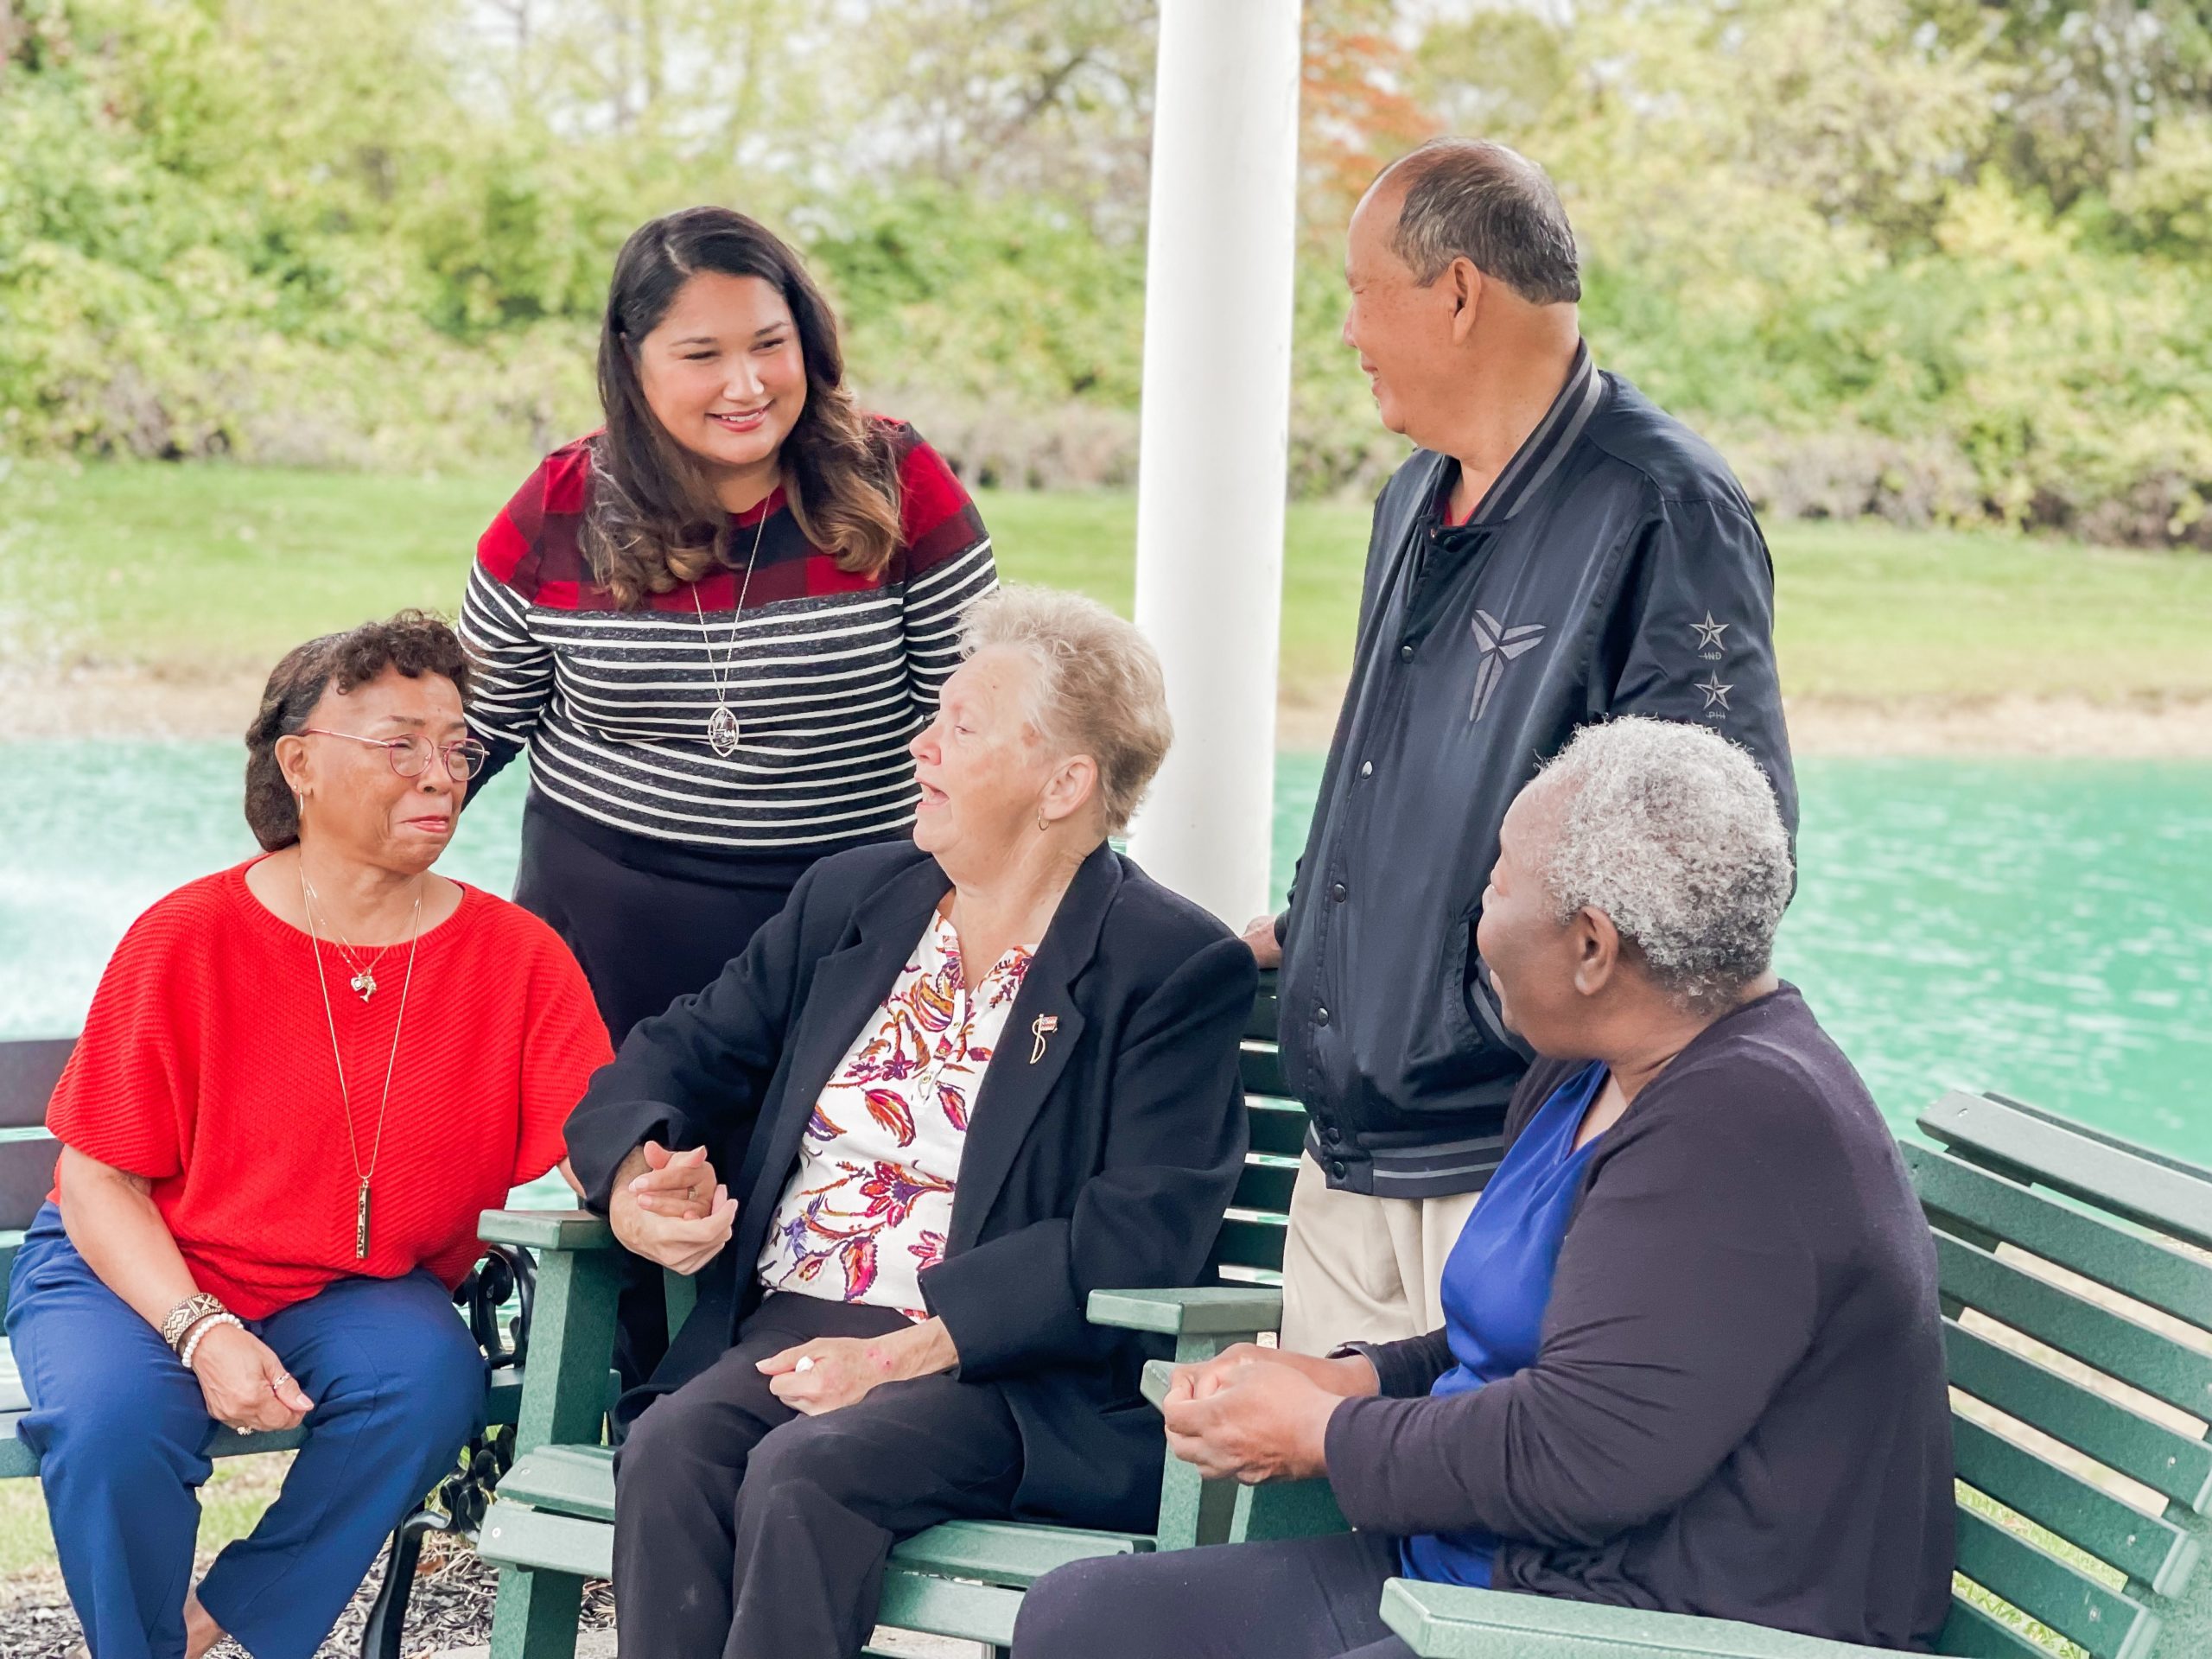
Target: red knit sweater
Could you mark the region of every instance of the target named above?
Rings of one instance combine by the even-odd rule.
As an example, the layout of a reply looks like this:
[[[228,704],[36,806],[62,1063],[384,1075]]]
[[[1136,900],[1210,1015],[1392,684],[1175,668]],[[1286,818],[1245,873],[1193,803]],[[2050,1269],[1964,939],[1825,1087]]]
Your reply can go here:
[[[110,960],[76,1048],[50,1102],[48,1125],[60,1141],[95,1160],[152,1181],[152,1196],[198,1284],[245,1318],[264,1318],[352,1274],[392,1279],[422,1266],[454,1286],[477,1257],[476,1217],[563,1157],[564,1118],[611,1049],[580,968],[552,931],[522,909],[467,886],[455,913],[421,938],[372,1185],[370,1255],[354,1257],[357,1179],[310,937],[276,917],[250,893],[244,864],[190,883],[157,903],[134,924]],[[346,987],[353,972],[334,944],[321,947],[361,1164],[368,1167],[408,964],[404,944],[389,950],[375,969],[378,988],[367,1005]]]

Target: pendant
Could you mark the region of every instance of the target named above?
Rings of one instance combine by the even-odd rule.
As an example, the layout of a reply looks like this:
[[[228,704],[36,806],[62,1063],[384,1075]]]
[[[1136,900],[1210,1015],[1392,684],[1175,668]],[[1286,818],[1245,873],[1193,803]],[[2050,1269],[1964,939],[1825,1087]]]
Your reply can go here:
[[[356,1227],[356,1260],[366,1260],[369,1250],[370,1205],[371,1201],[369,1182],[365,1178],[361,1180],[358,1194]]]
[[[726,758],[736,751],[741,743],[741,731],[737,718],[726,703],[717,702],[711,715],[707,728],[708,742],[718,756]]]
[[[371,973],[365,969],[354,975],[349,982],[351,988],[358,994],[365,1005],[377,988],[377,982]]]

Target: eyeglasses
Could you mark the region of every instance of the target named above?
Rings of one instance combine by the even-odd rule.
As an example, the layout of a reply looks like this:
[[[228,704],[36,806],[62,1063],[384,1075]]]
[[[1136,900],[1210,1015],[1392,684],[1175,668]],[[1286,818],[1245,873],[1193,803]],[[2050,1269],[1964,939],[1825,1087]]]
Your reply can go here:
[[[474,739],[461,740],[440,747],[418,734],[382,741],[322,728],[302,728],[301,735],[329,735],[385,748],[393,771],[404,779],[423,776],[434,753],[441,756],[448,777],[456,783],[464,782],[482,770],[490,754],[486,746]]]

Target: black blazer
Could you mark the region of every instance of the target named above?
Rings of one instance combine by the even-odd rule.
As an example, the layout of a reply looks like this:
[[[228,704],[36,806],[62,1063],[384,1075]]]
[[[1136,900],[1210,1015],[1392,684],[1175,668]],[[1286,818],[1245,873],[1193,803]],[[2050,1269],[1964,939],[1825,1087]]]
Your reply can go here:
[[[1235,1186],[1248,1141],[1236,1056],[1257,982],[1251,952],[1217,920],[1102,845],[1081,865],[1031,963],[970,1116],[944,1259],[921,1274],[923,1295],[957,1345],[961,1380],[1002,1386],[1023,1437],[1026,1463],[1014,1514],[1137,1530],[1153,1525],[1163,1455],[1159,1420],[1137,1388],[1143,1360],[1165,1351],[1157,1339],[1089,1325],[1084,1307],[1092,1289],[1188,1287],[1198,1281]],[[574,1168],[592,1208],[604,1213],[617,1166],[648,1137],[678,1149],[702,1144],[741,1205],[731,1243],[700,1276],[700,1300],[652,1379],[622,1403],[627,1415],[712,1365],[762,1294],[753,1269],[817,1098],[886,997],[950,883],[932,857],[904,842],[862,849],[822,860],[799,882],[787,905],[706,989],[636,1027],[571,1116],[566,1130]],[[1033,1061],[1033,1025],[1047,1014],[1058,1024]]]

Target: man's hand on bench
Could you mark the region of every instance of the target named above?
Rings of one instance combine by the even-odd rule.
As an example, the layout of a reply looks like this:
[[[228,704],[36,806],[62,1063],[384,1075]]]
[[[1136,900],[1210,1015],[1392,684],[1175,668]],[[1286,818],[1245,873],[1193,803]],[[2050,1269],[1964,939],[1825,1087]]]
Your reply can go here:
[[[703,1147],[675,1153],[650,1140],[631,1154],[618,1172],[610,1195],[608,1222],[618,1240],[631,1251],[684,1276],[696,1274],[716,1255],[730,1238],[739,1205],[719,1182]]]
[[[211,1417],[242,1433],[277,1431],[297,1427],[314,1405],[272,1351],[243,1327],[226,1324],[207,1332],[193,1354],[193,1366]]]

